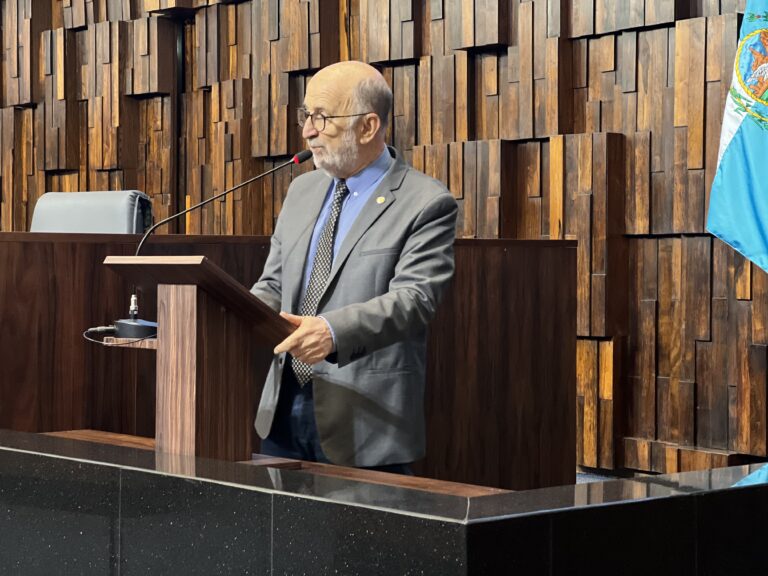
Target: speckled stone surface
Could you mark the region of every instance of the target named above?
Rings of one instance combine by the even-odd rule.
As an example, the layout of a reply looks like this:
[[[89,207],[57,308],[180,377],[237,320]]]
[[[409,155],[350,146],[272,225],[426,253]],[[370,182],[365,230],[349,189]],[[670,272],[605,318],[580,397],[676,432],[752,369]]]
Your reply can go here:
[[[29,575],[106,574],[116,573],[118,547],[119,469],[10,451],[0,450],[0,573]]]
[[[768,484],[734,487],[746,475],[762,479],[761,464],[691,473],[599,482],[523,492],[464,497],[245,464],[191,458],[0,430],[0,575],[136,574],[391,575],[484,576],[488,574],[630,576],[764,574],[764,543],[768,537],[763,511],[768,507]]]
[[[274,525],[273,574],[286,576],[338,574],[391,575],[422,575],[449,576],[466,574],[465,527],[461,524],[413,516],[394,515],[387,512],[312,500],[276,495],[274,501]]]
[[[194,575],[235,574],[270,575],[271,517],[271,495],[208,482],[124,470],[122,477],[120,533],[121,576],[137,574],[175,574]]]

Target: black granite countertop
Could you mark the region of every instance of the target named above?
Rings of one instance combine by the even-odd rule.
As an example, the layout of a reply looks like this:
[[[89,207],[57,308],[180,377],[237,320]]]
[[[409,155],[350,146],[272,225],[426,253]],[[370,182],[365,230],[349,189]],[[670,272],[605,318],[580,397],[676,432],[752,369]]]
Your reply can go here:
[[[759,464],[685,473],[581,484],[535,490],[469,497],[449,495],[319,475],[309,472],[158,453],[152,451],[79,441],[37,434],[0,430],[0,451],[17,451],[57,458],[220,484],[250,490],[299,496],[305,498],[375,509],[463,524],[473,524],[510,517],[533,515],[549,511],[608,505],[642,500],[667,498],[707,491],[731,489],[735,483],[765,466]]]

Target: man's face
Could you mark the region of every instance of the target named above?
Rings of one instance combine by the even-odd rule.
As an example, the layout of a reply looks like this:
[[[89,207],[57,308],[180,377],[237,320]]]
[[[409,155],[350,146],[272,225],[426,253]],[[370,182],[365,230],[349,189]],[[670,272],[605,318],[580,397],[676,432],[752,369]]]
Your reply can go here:
[[[328,118],[321,133],[317,128],[322,128],[322,120],[316,120],[317,129],[308,118],[305,122],[302,133],[313,153],[313,159],[315,166],[333,177],[349,177],[359,162],[359,145],[355,128],[358,117]],[[308,85],[303,105],[309,114],[321,113],[327,116],[347,115],[359,112],[353,109],[353,100],[350,96],[351,91],[336,83],[330,82],[317,75]]]

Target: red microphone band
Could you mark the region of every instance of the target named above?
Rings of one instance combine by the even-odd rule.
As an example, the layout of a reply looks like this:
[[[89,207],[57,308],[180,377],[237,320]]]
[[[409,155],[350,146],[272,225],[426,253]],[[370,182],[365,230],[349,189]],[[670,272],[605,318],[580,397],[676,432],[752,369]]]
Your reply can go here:
[[[299,164],[307,160],[313,156],[311,150],[304,150],[294,155],[292,160],[294,164]]]

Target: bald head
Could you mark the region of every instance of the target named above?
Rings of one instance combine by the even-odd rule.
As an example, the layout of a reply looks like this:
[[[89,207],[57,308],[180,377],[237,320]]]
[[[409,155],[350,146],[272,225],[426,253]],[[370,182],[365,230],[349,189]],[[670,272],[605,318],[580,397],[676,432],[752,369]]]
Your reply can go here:
[[[357,61],[347,61],[331,65],[318,71],[307,84],[304,102],[305,114],[310,114],[310,121],[304,123],[302,133],[313,153],[315,165],[335,177],[346,178],[356,173],[375,160],[385,148],[387,122],[392,105],[392,93],[384,77],[373,66]]]
[[[349,105],[358,112],[369,111],[376,113],[381,123],[382,138],[388,124],[389,115],[392,107],[393,96],[389,86],[384,78],[378,70],[366,63],[358,61],[345,61],[330,65],[317,72],[310,82],[310,85],[317,83],[323,86],[333,87],[334,91],[338,92],[342,100],[348,100]]]

